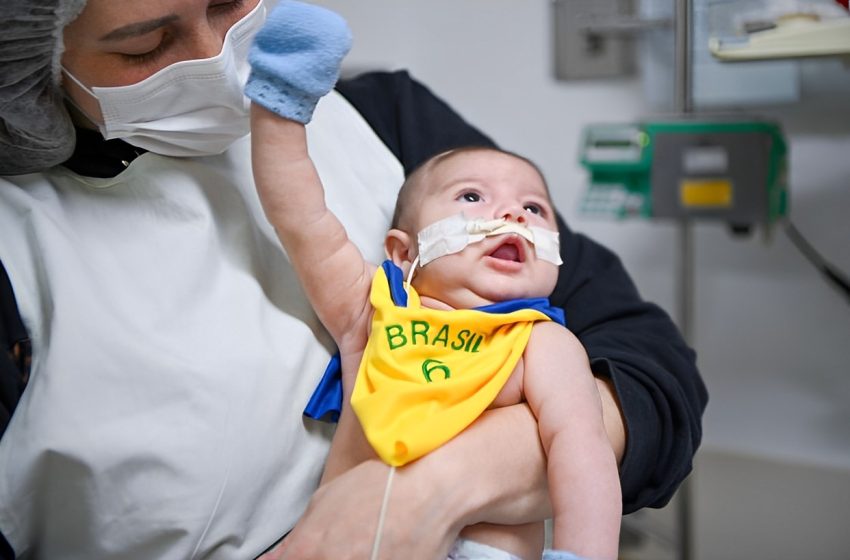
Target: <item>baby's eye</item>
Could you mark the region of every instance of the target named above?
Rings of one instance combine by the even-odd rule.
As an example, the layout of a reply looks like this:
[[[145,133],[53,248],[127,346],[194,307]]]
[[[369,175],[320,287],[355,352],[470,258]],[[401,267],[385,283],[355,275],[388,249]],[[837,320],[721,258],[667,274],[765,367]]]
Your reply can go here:
[[[539,205],[533,204],[528,204],[524,206],[525,210],[533,214],[539,215],[543,215],[543,210]]]
[[[466,192],[461,194],[459,198],[467,202],[478,202],[481,200],[481,196],[475,192]]]

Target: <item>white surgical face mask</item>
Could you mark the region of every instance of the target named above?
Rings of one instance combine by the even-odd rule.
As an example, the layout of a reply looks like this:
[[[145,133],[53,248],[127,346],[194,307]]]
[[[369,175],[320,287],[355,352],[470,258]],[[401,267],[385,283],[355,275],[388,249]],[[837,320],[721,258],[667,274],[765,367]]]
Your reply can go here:
[[[249,133],[249,100],[242,94],[250,69],[246,58],[252,39],[265,20],[265,8],[261,0],[257,6],[228,30],[223,41],[222,51],[216,56],[206,59],[180,61],[164,68],[142,81],[128,86],[87,88],[65,69],[64,73],[99,102],[104,122],[98,126],[105,139],[120,138],[133,145],[159,154],[173,156],[196,156],[222,153],[235,141]]]

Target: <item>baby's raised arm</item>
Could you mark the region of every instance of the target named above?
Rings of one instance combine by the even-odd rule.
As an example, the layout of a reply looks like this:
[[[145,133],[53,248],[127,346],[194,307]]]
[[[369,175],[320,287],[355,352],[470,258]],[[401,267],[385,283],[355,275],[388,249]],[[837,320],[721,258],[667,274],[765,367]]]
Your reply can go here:
[[[308,152],[305,127],[320,97],[330,91],[338,77],[340,62],[349,49],[351,37],[347,25],[338,15],[316,6],[283,0],[277,5],[256,37],[249,56],[252,70],[245,92],[251,100],[252,159],[255,182],[266,214],[284,245],[308,297],[322,322],[338,343],[367,309],[372,266],[365,262],[357,247],[350,241],[342,224],[326,206],[323,186]]]

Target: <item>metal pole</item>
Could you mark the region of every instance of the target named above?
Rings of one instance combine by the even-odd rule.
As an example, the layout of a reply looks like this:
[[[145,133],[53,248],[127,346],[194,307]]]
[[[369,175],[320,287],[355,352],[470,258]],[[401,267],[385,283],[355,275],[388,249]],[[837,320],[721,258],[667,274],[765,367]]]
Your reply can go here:
[[[692,112],[692,44],[693,16],[691,0],[675,0],[675,109],[677,113],[684,115]],[[686,217],[679,223],[678,266],[678,322],[684,338],[689,344],[693,344],[694,264],[693,231],[691,221]],[[680,560],[691,560],[693,556],[692,484],[690,478],[686,478],[678,490],[678,523],[679,533],[678,544]]]
[[[692,29],[693,21],[692,2],[688,0],[676,0],[674,21],[675,25],[675,110],[680,113],[689,113],[693,111],[691,94],[692,80],[692,62],[691,58],[692,48]]]
[[[678,273],[679,325],[685,340],[692,344],[692,335],[694,279],[694,263],[693,232],[692,225],[688,219],[684,217],[679,224],[679,239],[678,250],[679,254]],[[693,556],[693,522],[692,509],[693,491],[691,475],[683,481],[677,492],[678,544],[679,552],[678,556],[679,560],[691,560]]]

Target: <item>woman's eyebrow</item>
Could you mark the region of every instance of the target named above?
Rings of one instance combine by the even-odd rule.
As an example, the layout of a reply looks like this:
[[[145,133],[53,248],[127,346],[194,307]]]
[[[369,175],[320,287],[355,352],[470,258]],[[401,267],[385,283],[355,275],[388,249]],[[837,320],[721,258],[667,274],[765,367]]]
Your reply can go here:
[[[99,41],[113,41],[126,39],[132,37],[143,35],[170,24],[179,19],[179,15],[172,14],[163,17],[151,20],[129,24],[115,29],[100,37]]]

